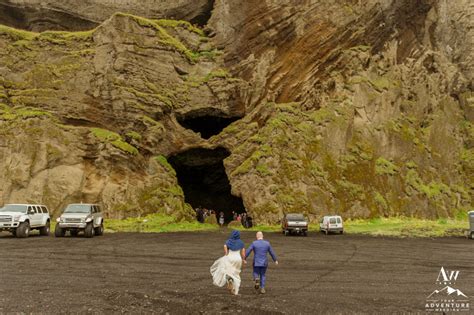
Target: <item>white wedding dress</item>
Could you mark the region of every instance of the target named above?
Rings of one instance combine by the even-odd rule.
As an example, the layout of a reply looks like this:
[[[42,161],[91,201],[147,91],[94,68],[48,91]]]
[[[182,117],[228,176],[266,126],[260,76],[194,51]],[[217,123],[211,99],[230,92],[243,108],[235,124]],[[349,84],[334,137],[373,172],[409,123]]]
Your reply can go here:
[[[240,250],[236,251],[229,250],[228,255],[222,257],[215,261],[210,268],[210,272],[213,278],[213,283],[217,286],[222,287],[226,284],[228,279],[231,278],[233,282],[233,293],[237,296],[241,282],[240,274],[242,265],[242,261],[240,253]]]

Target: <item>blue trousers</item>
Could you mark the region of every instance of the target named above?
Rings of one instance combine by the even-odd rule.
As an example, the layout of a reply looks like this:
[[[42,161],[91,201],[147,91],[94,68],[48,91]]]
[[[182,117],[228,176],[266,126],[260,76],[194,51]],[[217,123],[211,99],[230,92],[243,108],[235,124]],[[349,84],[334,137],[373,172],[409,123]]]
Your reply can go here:
[[[256,279],[260,279],[260,287],[263,288],[265,287],[265,283],[266,277],[265,275],[267,268],[266,266],[261,267],[253,266],[253,276],[254,280]]]

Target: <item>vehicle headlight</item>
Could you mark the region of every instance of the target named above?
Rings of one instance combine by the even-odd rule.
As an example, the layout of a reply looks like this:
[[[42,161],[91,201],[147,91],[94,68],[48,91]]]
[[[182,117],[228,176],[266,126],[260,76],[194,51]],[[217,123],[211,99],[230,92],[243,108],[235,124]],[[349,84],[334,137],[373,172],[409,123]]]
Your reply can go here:
[[[85,222],[91,222],[92,220],[92,218],[91,217],[87,217],[85,220]]]
[[[21,216],[19,214],[18,216],[14,216],[13,219],[14,222],[18,222]]]

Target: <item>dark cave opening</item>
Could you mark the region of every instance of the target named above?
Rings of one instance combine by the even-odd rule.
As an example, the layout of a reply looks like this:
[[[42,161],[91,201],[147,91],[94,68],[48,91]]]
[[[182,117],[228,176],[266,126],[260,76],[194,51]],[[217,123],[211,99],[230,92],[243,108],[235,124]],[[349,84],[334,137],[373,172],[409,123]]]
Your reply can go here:
[[[14,28],[37,32],[49,31],[81,31],[90,30],[96,27],[97,23],[63,12],[57,10],[47,9],[40,9],[29,7],[10,5],[4,3],[0,3],[0,24],[12,27]]]
[[[211,18],[215,0],[209,0],[207,4],[202,10],[199,15],[190,20],[191,23],[199,26],[202,27],[206,26],[210,18]]]
[[[239,214],[246,212],[242,199],[231,194],[231,187],[224,167],[223,160],[231,154],[224,148],[220,147],[215,149],[194,148],[167,158],[169,162],[176,171],[178,182],[184,191],[185,201],[195,209],[199,207],[213,210],[218,214],[222,211],[224,214],[226,223],[232,221],[233,217],[233,211]]]
[[[214,135],[218,134],[226,127],[233,122],[241,118],[242,117],[223,117],[208,115],[204,115],[202,116],[197,116],[178,118],[178,122],[185,128],[190,129],[197,133],[200,133],[201,137],[205,139],[208,139]]]

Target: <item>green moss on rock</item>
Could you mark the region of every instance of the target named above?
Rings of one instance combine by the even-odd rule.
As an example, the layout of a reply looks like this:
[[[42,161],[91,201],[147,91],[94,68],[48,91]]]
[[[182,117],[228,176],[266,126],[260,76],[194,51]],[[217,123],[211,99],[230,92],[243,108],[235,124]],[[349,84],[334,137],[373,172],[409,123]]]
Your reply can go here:
[[[196,62],[199,58],[198,52],[193,51],[186,47],[178,38],[174,37],[165,30],[167,29],[161,25],[166,24],[174,24],[168,20],[163,20],[159,22],[155,20],[148,19],[141,17],[123,13],[116,13],[116,16],[127,17],[132,19],[137,22],[141,26],[151,28],[155,30],[157,35],[160,39],[160,43],[164,45],[172,48],[178,52],[182,54],[191,62]],[[175,25],[180,25],[179,20]]]
[[[176,174],[176,172],[169,162],[167,160],[165,156],[161,155],[155,157],[155,160],[159,163],[172,174],[175,176]]]
[[[394,175],[398,173],[399,168],[393,163],[381,157],[380,157],[376,160],[375,167],[375,171],[377,175]]]
[[[205,35],[204,31],[201,29],[191,24],[190,22],[181,20],[160,19],[156,20],[156,21],[158,25],[165,27],[178,28],[176,27],[183,28],[189,31],[197,34],[200,36],[204,37]]]
[[[130,138],[138,141],[141,140],[142,136],[139,133],[135,131],[130,131],[126,133],[126,136],[130,137]]]
[[[114,132],[105,129],[99,128],[91,128],[90,130],[93,135],[100,140],[100,141],[109,143],[120,150],[132,155],[136,155],[139,153],[137,148],[124,141],[120,135]]]
[[[0,120],[6,120],[10,121],[19,120],[38,117],[52,117],[52,114],[46,111],[40,109],[28,107],[11,108],[4,104],[0,107]]]

